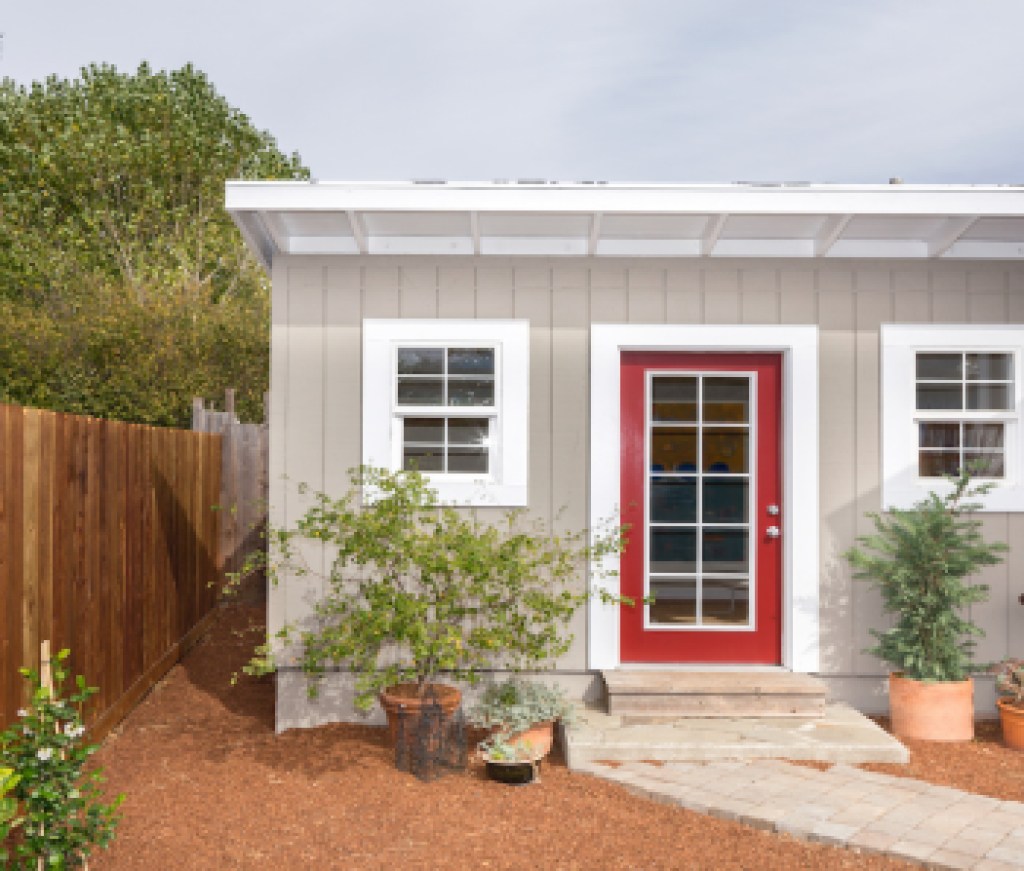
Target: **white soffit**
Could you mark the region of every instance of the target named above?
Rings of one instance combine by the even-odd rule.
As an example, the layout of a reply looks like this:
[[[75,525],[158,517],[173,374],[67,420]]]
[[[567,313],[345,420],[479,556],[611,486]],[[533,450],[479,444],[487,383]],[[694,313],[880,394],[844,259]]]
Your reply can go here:
[[[480,255],[489,256],[909,258],[1024,260],[1024,186],[833,185],[645,185],[537,183],[347,183],[231,181],[226,185],[226,206],[245,237],[267,266],[280,254]]]

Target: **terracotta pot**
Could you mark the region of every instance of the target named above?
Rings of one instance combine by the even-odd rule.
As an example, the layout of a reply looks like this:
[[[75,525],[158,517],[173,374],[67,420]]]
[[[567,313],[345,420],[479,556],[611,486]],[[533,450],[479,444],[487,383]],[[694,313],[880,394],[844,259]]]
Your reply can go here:
[[[974,737],[973,681],[970,677],[962,681],[944,682],[919,681],[905,677],[899,673],[891,673],[889,680],[889,696],[891,729],[897,737],[937,741],[968,741]]]
[[[397,742],[400,716],[404,715],[407,719],[407,728],[418,719],[421,709],[432,701],[430,690],[433,691],[445,717],[450,717],[457,709],[461,701],[461,691],[455,687],[442,684],[429,684],[423,697],[419,692],[419,685],[415,683],[404,683],[388,687],[379,694],[379,700],[387,718],[389,746],[395,746]]]
[[[526,730],[511,735],[506,739],[507,743],[517,745],[528,745],[532,748],[531,755],[533,759],[540,759],[544,757],[550,752],[553,742],[553,721],[534,724]]]
[[[1009,699],[997,698],[1004,743],[1009,747],[1017,750],[1024,751],[1024,708],[1012,703]]]

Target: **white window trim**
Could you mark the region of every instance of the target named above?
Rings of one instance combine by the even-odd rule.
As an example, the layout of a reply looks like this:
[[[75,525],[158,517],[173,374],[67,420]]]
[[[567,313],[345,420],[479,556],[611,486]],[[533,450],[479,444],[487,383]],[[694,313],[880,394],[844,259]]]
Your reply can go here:
[[[431,345],[495,347],[496,353],[495,408],[480,409],[477,416],[493,418],[490,474],[484,475],[427,474],[427,479],[444,503],[467,506],[523,506],[527,505],[528,441],[529,322],[524,320],[462,320],[366,319],[363,323],[363,367],[362,464],[396,471],[401,468],[401,417],[405,416],[396,404],[396,349],[400,346]],[[437,408],[437,416],[446,416],[448,410]],[[457,409],[459,416],[470,410]]]
[[[598,534],[621,516],[619,500],[621,434],[620,353],[633,350],[684,352],[779,352],[783,359],[782,458],[783,504],[787,506],[783,538],[783,626],[782,649],[783,666],[797,672],[818,672],[820,664],[818,462],[818,328],[814,325],[632,325],[598,324],[591,328],[590,523],[592,534]],[[599,596],[593,596],[589,603],[588,666],[593,669],[613,669],[620,666],[619,607],[602,602]],[[616,595],[619,591],[619,556],[609,555],[590,576],[591,591],[601,587]]]
[[[995,488],[978,500],[986,512],[1024,512],[1024,439],[1021,426],[1022,400],[1022,368],[1024,364],[1024,328],[1005,325],[945,324],[920,324],[908,325],[882,324],[881,329],[882,400],[882,503],[885,508],[910,508],[930,492],[948,492],[951,486],[943,479],[919,477],[916,399],[916,353],[920,351],[939,352],[1001,352],[1014,354],[1014,412],[998,413],[998,418],[1007,420],[1005,440],[1005,478],[994,480]],[[955,412],[949,412],[949,419],[960,419]]]

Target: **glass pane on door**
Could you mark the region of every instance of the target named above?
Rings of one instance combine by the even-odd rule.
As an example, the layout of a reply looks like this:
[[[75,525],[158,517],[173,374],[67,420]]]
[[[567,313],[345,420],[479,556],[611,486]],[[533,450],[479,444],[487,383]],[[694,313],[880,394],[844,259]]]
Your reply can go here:
[[[647,622],[650,626],[665,628],[742,628],[750,625],[752,589],[750,546],[754,443],[752,425],[753,375],[727,373],[650,375],[646,418],[647,462],[646,485],[647,512],[646,559]]]

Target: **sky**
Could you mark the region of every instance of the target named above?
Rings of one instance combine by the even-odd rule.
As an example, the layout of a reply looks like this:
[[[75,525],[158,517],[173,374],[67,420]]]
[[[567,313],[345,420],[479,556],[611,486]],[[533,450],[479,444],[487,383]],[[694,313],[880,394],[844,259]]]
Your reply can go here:
[[[598,180],[617,182],[786,182],[883,183],[896,176],[909,183],[1024,183],[1024,0],[477,0],[178,0],[168,4],[144,0],[0,0],[1,75],[24,85],[52,74],[73,78],[88,63],[107,63],[131,72],[142,60],[161,70],[192,63],[207,74],[223,97],[276,137],[283,151],[297,151],[319,180],[499,179]]]

